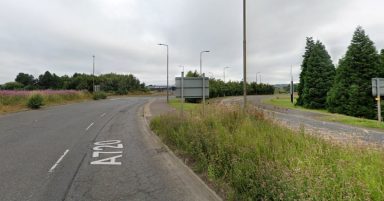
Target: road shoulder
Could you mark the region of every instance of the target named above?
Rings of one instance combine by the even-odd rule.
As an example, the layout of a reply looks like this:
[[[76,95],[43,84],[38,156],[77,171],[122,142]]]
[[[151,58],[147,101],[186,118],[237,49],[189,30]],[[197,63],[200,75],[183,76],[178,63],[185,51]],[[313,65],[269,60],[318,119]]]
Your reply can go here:
[[[158,147],[161,149],[165,150],[162,155],[162,159],[175,174],[181,180],[182,180],[185,185],[196,197],[190,199],[199,200],[222,200],[216,193],[178,157],[174,154],[168,146],[164,144],[161,140],[149,127],[150,120],[154,117],[176,111],[168,105],[167,105],[164,99],[157,98],[151,100],[144,106],[143,111],[144,123],[143,130],[151,146]]]

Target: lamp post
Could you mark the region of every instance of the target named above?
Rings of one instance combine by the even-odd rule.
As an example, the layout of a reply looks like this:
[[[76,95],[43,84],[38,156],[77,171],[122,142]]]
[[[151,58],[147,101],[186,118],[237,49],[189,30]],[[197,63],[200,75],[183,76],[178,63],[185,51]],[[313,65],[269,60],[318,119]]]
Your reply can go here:
[[[247,55],[246,42],[246,36],[247,38],[246,29],[246,0],[243,0],[243,86],[244,104],[244,112],[246,108],[247,99],[246,88],[246,82],[247,84],[246,78],[246,74],[247,66],[246,62],[247,60],[246,53]]]
[[[256,80],[255,91],[255,95],[257,95],[257,75],[261,73],[259,72],[257,72],[256,75]]]
[[[223,68],[224,78],[224,84],[225,82],[225,70],[231,67],[225,67]]]
[[[167,44],[163,44],[161,43],[157,45],[161,46],[165,46],[167,49],[167,103],[169,103],[169,75],[168,77],[169,69],[169,46]]]
[[[206,51],[201,51],[200,54],[200,75],[203,79],[202,86],[202,93],[203,97],[202,95],[203,105],[203,114],[205,111],[205,75],[206,74],[202,73],[202,55],[203,53],[207,53],[211,52],[208,50],[204,50]]]
[[[256,75],[256,85],[257,83],[257,79],[258,81],[257,76],[259,74],[261,73],[259,72],[257,72]]]
[[[204,53],[208,53],[211,51],[206,50],[205,51],[201,51],[200,54],[200,76],[202,76],[202,54]]]
[[[93,57],[93,77],[92,75],[93,79],[93,88],[92,92],[95,92],[95,79],[94,75],[95,71],[95,55],[91,56]]]

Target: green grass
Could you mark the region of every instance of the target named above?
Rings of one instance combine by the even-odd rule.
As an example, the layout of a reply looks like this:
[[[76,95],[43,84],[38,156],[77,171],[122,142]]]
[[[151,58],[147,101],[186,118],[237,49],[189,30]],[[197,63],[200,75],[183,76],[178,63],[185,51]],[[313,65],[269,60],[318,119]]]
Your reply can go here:
[[[279,107],[304,111],[324,114],[318,119],[321,120],[325,121],[336,122],[350,125],[357,126],[367,128],[384,129],[384,123],[378,123],[378,121],[374,120],[360,118],[354,117],[338,114],[331,113],[326,110],[316,110],[308,109],[298,106],[293,105],[290,101],[290,97],[286,95],[281,95],[271,98],[264,99],[262,103],[272,105]]]
[[[0,95],[0,114],[25,110],[28,108],[28,102],[29,98],[35,94],[41,94],[43,101],[43,105],[48,106],[60,105],[69,103],[73,103],[91,99],[93,97],[90,93],[83,91],[79,91],[75,93],[52,94],[46,93],[42,93],[41,91],[37,91],[29,94],[19,95],[5,95],[7,96]]]
[[[301,132],[295,132],[280,126],[267,119],[255,109],[250,107],[245,114],[240,108],[228,106],[207,106],[205,115],[202,116],[199,109],[188,113],[182,118],[176,114],[170,114],[153,119],[151,127],[171,149],[187,158],[192,159],[195,171],[204,175],[220,189],[226,192],[226,200],[384,200],[384,151],[345,145],[332,144],[326,141]]]
[[[200,107],[200,104],[194,103],[185,103],[183,104],[183,108],[186,112],[187,111],[195,110]],[[174,108],[180,110],[181,108],[181,103],[180,99],[170,99],[169,105]]]

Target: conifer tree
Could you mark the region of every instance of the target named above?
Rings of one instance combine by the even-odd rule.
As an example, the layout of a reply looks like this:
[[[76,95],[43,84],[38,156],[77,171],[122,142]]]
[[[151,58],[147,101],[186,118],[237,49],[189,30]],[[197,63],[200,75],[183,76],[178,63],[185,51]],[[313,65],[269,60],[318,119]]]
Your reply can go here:
[[[303,61],[301,66],[300,81],[298,85],[297,92],[298,90],[298,98],[296,104],[302,106],[303,104],[303,97],[304,85],[307,68],[308,59],[311,53],[313,47],[315,43],[312,37],[307,37],[306,42],[305,52],[303,56]]]
[[[332,86],[335,73],[335,68],[333,64],[330,56],[326,50],[325,46],[318,40],[313,47],[311,52],[307,61],[306,73],[304,79],[304,87],[302,96],[303,106],[307,108],[319,109],[326,108],[326,97],[328,92]]]
[[[379,56],[374,44],[365,33],[362,27],[359,26],[354,33],[351,43],[344,57],[339,61],[339,65],[337,69],[334,83],[327,97],[328,111],[339,113],[360,117],[371,118],[376,118],[375,104],[373,96],[372,98],[371,85],[371,79],[380,75],[379,68]]]
[[[383,78],[384,78],[384,49],[382,49],[380,55],[380,67],[379,65],[380,71],[380,77]]]

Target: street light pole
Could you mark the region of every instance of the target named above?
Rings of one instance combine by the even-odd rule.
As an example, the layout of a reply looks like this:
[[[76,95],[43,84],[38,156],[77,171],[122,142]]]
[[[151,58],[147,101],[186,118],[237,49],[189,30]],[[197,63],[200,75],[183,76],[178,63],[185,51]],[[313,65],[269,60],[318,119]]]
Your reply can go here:
[[[225,78],[225,70],[231,67],[225,67],[223,68],[224,76],[224,84],[226,79]]]
[[[256,75],[256,85],[257,83],[257,79],[258,81],[257,76],[259,74],[261,73],[259,72],[257,72]]]
[[[207,53],[211,52],[207,50],[205,51],[201,51],[200,54],[200,76],[202,76],[202,55],[203,53]]]
[[[243,0],[243,86],[244,104],[244,112],[246,108],[247,98],[246,90],[247,90],[246,86],[247,80],[246,82],[246,78],[247,62],[246,64],[247,59],[246,55],[247,51],[246,46],[246,36],[247,38],[246,29],[246,0]]]
[[[93,57],[93,77],[92,75],[93,79],[93,88],[92,92],[95,92],[95,75],[94,77],[95,71],[95,55],[91,56]]]
[[[206,51],[201,51],[200,54],[200,76],[203,78],[202,83],[203,87],[202,85],[202,94],[203,96],[202,95],[203,107],[203,114],[205,111],[205,73],[202,73],[202,55],[203,53],[207,53],[211,52],[208,50],[204,50]]]
[[[167,103],[169,103],[169,75],[168,77],[169,71],[169,46],[166,44],[161,44],[161,43],[157,45],[164,46],[167,48]]]

